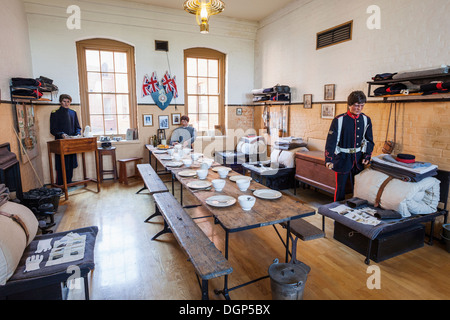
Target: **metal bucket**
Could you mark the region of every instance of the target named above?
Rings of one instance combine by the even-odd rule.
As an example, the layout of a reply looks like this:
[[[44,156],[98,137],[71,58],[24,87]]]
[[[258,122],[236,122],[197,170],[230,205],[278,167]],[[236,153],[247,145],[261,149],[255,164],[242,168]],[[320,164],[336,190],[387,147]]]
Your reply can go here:
[[[441,235],[445,242],[447,252],[449,252],[450,254],[450,224],[444,224],[443,226],[442,233]]]
[[[279,263],[277,258],[269,268],[269,274],[271,281],[272,300],[302,300],[308,272],[302,265],[291,263]]]

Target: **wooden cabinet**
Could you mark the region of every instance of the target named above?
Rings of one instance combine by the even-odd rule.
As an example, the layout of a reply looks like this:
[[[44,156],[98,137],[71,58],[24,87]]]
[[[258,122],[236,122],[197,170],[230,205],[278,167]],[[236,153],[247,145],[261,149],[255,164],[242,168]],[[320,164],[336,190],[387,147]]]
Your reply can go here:
[[[320,189],[329,193],[334,194],[335,190],[335,176],[334,171],[328,169],[325,165],[325,159],[323,151],[307,151],[305,152],[300,152],[296,153],[295,162],[296,160],[296,171],[295,178],[301,182],[312,186]]]

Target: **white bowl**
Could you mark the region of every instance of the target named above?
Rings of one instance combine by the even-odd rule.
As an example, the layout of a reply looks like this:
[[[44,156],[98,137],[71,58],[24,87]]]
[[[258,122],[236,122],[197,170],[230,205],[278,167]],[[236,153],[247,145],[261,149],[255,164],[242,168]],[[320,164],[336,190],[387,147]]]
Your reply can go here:
[[[186,168],[187,166],[187,168],[191,167],[192,163],[192,160],[190,159],[183,159],[182,161]]]
[[[222,191],[226,183],[226,181],[221,179],[216,179],[211,181],[213,186],[215,190],[215,191],[220,192]]]
[[[193,153],[192,152],[191,157],[193,161],[197,161],[202,155],[201,153]]]
[[[208,165],[208,168],[210,168],[214,161],[213,159],[207,159],[207,158],[203,160],[203,164],[204,163]]]
[[[182,149],[184,156],[187,156],[191,153],[192,149],[184,148],[186,149]]]
[[[206,169],[199,169],[201,170],[197,170],[197,175],[200,180],[205,180],[208,174],[208,170]]]
[[[229,169],[222,168],[224,169],[219,169],[218,171],[219,177],[220,175],[220,178],[224,179],[228,176],[229,170]]]
[[[250,185],[250,181],[245,179],[239,179],[241,180],[237,180],[236,183],[240,191],[244,192],[248,189]]]
[[[256,198],[252,196],[248,195],[241,195],[243,196],[239,196],[238,199],[240,205],[244,211],[250,211],[255,204],[256,200]]]
[[[173,149],[168,149],[167,151],[170,156],[172,156],[174,154],[175,150],[176,149],[171,148]]]

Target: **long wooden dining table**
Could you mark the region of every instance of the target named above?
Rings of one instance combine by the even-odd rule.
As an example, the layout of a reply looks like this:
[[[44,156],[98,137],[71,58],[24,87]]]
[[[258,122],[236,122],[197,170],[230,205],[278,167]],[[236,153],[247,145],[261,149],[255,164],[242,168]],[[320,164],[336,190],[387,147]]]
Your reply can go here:
[[[230,170],[228,176],[225,180],[225,186],[221,192],[217,192],[213,187],[201,189],[190,188],[190,183],[200,180],[196,176],[188,177],[179,174],[187,170],[194,171],[198,170],[200,166],[200,162],[194,162],[191,167],[182,166],[176,167],[168,166],[169,161],[163,160],[169,155],[166,153],[155,152],[156,148],[147,148],[156,159],[155,172],[159,163],[163,166],[166,172],[172,174],[172,193],[174,193],[174,181],[178,181],[181,185],[180,192],[180,202],[183,203],[183,189],[188,190],[209,213],[222,228],[225,232],[225,247],[224,254],[226,259],[229,259],[229,234],[233,233],[273,225],[284,223],[286,227],[286,239],[285,243],[286,255],[285,259],[288,263],[289,257],[290,221],[313,215],[316,213],[314,209],[284,194],[278,199],[270,199],[256,198],[255,204],[250,211],[244,211],[238,202],[238,197],[242,195],[247,195],[251,196],[257,190],[269,188],[252,180],[247,191],[243,192],[238,188],[236,183],[229,178],[242,175],[234,171]],[[237,200],[234,204],[226,207],[219,207],[210,205],[207,201],[210,197],[224,195],[232,197]],[[231,288],[228,287],[228,274],[224,278],[224,287],[220,290],[216,290],[216,294],[223,294],[226,299],[230,299],[229,292],[268,277],[268,275],[236,286]],[[220,179],[217,169],[221,165],[216,162],[209,168],[207,178],[199,181],[207,181],[211,182],[216,179]],[[198,205],[184,207],[194,207]]]

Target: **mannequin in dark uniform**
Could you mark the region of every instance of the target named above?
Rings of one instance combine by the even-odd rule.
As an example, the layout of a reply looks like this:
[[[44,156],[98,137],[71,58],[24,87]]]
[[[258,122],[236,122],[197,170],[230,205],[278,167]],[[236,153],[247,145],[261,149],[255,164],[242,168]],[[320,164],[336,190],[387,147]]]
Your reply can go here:
[[[336,179],[336,184],[335,201],[340,201],[345,199],[345,189],[347,181],[349,177],[353,187],[354,181],[354,176],[362,171],[365,165],[369,164],[374,145],[371,119],[362,113],[363,108],[367,100],[365,94],[361,91],[353,91],[348,98],[348,109],[347,113],[337,116],[332,122],[325,146],[325,158],[326,166],[331,170],[335,171]],[[339,127],[339,123],[341,123],[340,135],[338,141]]]
[[[50,118],[50,133],[57,139],[65,139],[82,134],[81,133],[81,128],[78,121],[77,113],[73,110],[69,108],[72,101],[72,98],[68,95],[62,94],[59,99],[61,105],[59,109],[52,111]],[[64,157],[65,162],[67,183],[72,183],[73,169],[78,167],[77,158],[77,154],[67,155]],[[59,155],[55,155],[55,166],[57,174],[57,185],[63,185],[62,171],[61,164],[61,159]]]

